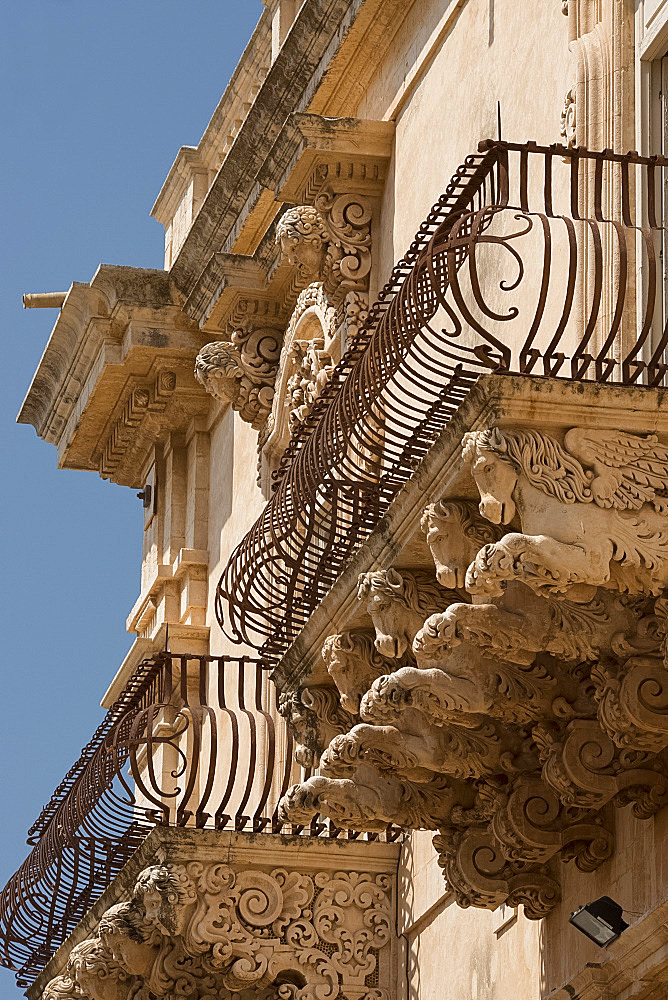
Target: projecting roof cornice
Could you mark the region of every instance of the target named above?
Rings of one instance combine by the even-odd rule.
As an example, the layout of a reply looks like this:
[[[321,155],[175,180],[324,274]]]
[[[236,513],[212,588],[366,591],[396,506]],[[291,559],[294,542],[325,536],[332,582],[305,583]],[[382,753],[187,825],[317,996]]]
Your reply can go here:
[[[313,204],[322,192],[334,195],[349,193],[373,197],[381,196],[392,151],[394,132],[394,123],[350,118],[336,119],[296,112],[289,116],[257,177],[263,191],[252,207],[240,215],[235,230],[234,253],[218,252],[211,256],[186,301],[184,311],[203,328],[215,331],[237,321],[236,314],[249,311],[242,303],[250,299],[269,303],[265,310],[279,325],[286,322],[300,289],[290,268],[280,264],[280,252],[275,240],[275,220],[283,205]]]
[[[305,0],[209,191],[171,270],[174,283],[190,300],[204,270],[215,252],[253,252],[245,237],[239,242],[242,229],[256,232],[255,247],[276,213],[275,190],[264,185],[270,179],[262,173],[270,155],[281,148],[276,145],[288,117],[297,111],[336,117],[350,112],[357,104],[351,93],[363,94],[372,65],[377,65],[377,57],[391,42],[394,33],[412,5],[401,0]],[[290,163],[281,154],[273,166]],[[373,51],[375,60],[368,58]]]
[[[141,481],[141,465],[150,447],[162,431],[180,424],[207,407],[207,398],[192,376],[193,362],[202,341],[197,328],[182,312],[179,297],[166,271],[102,265],[89,283],[74,283],[69,290],[19,414],[18,422],[32,424],[40,437],[57,447],[59,466],[99,471],[102,475],[129,486]]]

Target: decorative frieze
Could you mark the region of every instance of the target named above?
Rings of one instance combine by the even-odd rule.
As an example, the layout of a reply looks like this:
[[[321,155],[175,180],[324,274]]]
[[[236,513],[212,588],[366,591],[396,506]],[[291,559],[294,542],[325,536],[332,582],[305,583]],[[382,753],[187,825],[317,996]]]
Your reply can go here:
[[[480,496],[478,508],[468,499],[449,498],[428,504],[421,521],[438,579],[418,569],[372,571],[359,576],[358,595],[376,631],[374,640],[365,632],[332,635],[322,653],[345,707],[356,717],[320,751],[320,774],[289,790],[282,805],[284,818],[306,823],[317,811],[362,830],[380,829],[386,821],[438,831],[434,842],[448,883],[462,906],[524,905],[528,917],[543,917],[560,899],[560,864],[571,863],[584,872],[593,871],[614,854],[613,814],[605,806],[630,807],[637,818],[646,819],[668,802],[668,669],[666,665],[667,603],[661,594],[668,578],[668,449],[656,437],[576,427],[557,437],[524,427],[494,428],[464,434],[462,456]]]
[[[285,1000],[334,1000],[342,994],[354,1000],[391,1000],[390,962],[381,955],[393,939],[393,877],[380,871],[307,869],[299,872],[286,867],[235,870],[227,864],[200,860],[181,864],[165,863],[149,867],[140,872],[130,898],[109,908],[100,919],[95,935],[74,946],[67,962],[67,973],[51,980],[42,993],[42,1000],[118,1000],[186,996],[199,1000],[252,991],[264,997]]]

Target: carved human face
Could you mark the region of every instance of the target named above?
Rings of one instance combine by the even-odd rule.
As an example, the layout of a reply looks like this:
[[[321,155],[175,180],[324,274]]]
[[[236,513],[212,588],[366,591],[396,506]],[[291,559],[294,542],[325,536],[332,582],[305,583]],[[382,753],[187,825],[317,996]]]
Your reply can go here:
[[[516,510],[513,494],[517,481],[517,473],[512,464],[498,455],[490,451],[481,451],[472,466],[472,473],[481,497],[479,509],[483,517],[495,524],[508,524],[513,520]]]
[[[112,931],[104,934],[103,939],[105,944],[111,952],[115,961],[130,974],[145,977],[149,975],[157,954],[157,948],[144,942],[136,941],[131,937],[118,931]]]
[[[142,890],[141,901],[143,905],[146,918],[150,923],[159,923],[163,901],[162,896],[158,889],[150,884]]]
[[[435,566],[437,580],[443,586],[451,589],[464,588],[467,568],[476,555],[478,548],[474,542],[464,534],[461,521],[456,512],[444,508],[442,512],[428,515],[426,538]]]
[[[323,260],[323,242],[319,239],[301,239],[293,235],[283,234],[280,239],[282,255],[293,266],[297,267],[302,277],[315,279],[319,276]]]

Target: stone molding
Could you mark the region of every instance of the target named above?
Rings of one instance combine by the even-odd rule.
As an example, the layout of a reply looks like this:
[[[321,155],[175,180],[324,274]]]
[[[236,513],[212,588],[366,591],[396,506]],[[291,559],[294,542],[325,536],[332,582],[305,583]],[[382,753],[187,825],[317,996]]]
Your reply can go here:
[[[657,598],[668,582],[666,503],[668,492],[668,449],[657,436],[572,426],[555,436],[519,425],[464,433],[461,457],[479,493],[479,511],[469,498],[445,498],[427,506],[421,521],[439,580],[456,585],[452,591],[417,571],[376,570],[359,576],[358,595],[376,631],[375,647],[391,664],[385,674],[369,669],[369,638],[329,637],[322,651],[327,664],[341,648],[360,665],[358,675],[369,685],[365,694],[354,688],[356,723],[314,749],[321,773],[290,789],[282,804],[282,818],[304,823],[319,812],[359,830],[380,829],[388,816],[410,827],[439,831],[434,841],[447,881],[461,906],[524,905],[527,917],[541,918],[560,901],[560,863],[572,863],[583,872],[594,871],[614,853],[614,826],[609,806],[630,807],[637,818],[646,820],[668,803],[668,668],[666,660],[667,601]],[[342,701],[350,697],[350,671],[331,671]],[[410,649],[413,660],[392,666],[392,658]]]
[[[383,858],[370,853],[368,865],[357,847],[347,853],[345,872],[330,849],[307,838],[232,835],[231,850],[204,848],[173,860],[161,858],[133,874],[124,898],[105,908],[101,900],[95,923],[88,919],[90,936],[62,948],[40,979],[44,979],[57,964],[59,974],[36,984],[30,992],[47,1000],[118,1000],[187,996],[194,1000],[252,994],[282,1000],[334,1000],[342,994],[354,1000],[392,1000],[395,994],[392,971],[396,848],[383,844]]]
[[[179,297],[165,271],[102,265],[89,283],[76,283],[69,290],[19,414],[18,422],[32,424],[40,437],[57,447],[60,467],[97,471],[121,485],[141,486],[142,464],[161,433],[185,427],[192,418],[207,409],[207,399],[192,377],[192,362],[202,342],[198,330],[181,310]]]

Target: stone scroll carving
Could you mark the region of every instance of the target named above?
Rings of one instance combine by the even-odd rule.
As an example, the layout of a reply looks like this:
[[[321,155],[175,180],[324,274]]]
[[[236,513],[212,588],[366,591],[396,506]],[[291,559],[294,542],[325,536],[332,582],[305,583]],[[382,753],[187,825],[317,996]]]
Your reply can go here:
[[[316,197],[314,205],[301,205],[287,210],[278,222],[275,238],[286,261],[297,269],[301,280],[306,284],[321,280],[325,292],[331,302],[337,305],[349,291],[365,291],[371,264],[371,206],[366,196],[347,193],[338,195],[325,191]]]
[[[113,1000],[186,997],[202,1000],[239,994],[286,1000],[335,1000],[341,993],[356,1000],[382,1000],[388,993],[379,985],[388,978],[385,966],[379,978],[379,953],[390,943],[393,933],[392,876],[356,871],[313,871],[307,874],[283,868],[235,871],[225,863],[186,862],[147,867],[138,877],[131,898],[110,908],[101,918],[95,936],[73,947],[67,963],[67,974],[51,980],[42,994],[43,1000]]]
[[[375,639],[346,634],[329,637],[322,654],[352,719],[320,753],[320,774],[290,790],[281,804],[284,818],[306,822],[319,812],[361,830],[378,830],[387,822],[437,831],[434,841],[445,876],[461,906],[524,905],[528,917],[543,917],[560,899],[560,867],[569,863],[589,873],[614,854],[613,804],[644,820],[668,803],[668,600],[662,596],[668,580],[668,449],[655,437],[573,427],[560,438],[525,428],[491,428],[463,436],[463,461],[470,466],[480,500],[450,498],[427,505],[421,525],[434,562],[436,580],[420,571],[377,570],[360,576],[358,595],[375,629]]]
[[[207,391],[215,397],[229,402],[242,418],[257,429],[261,427],[270,412],[274,393],[274,383],[279,360],[281,344],[281,333],[272,328],[252,328],[248,326],[233,331],[229,341],[212,342],[201,349],[195,362],[195,376]]]

